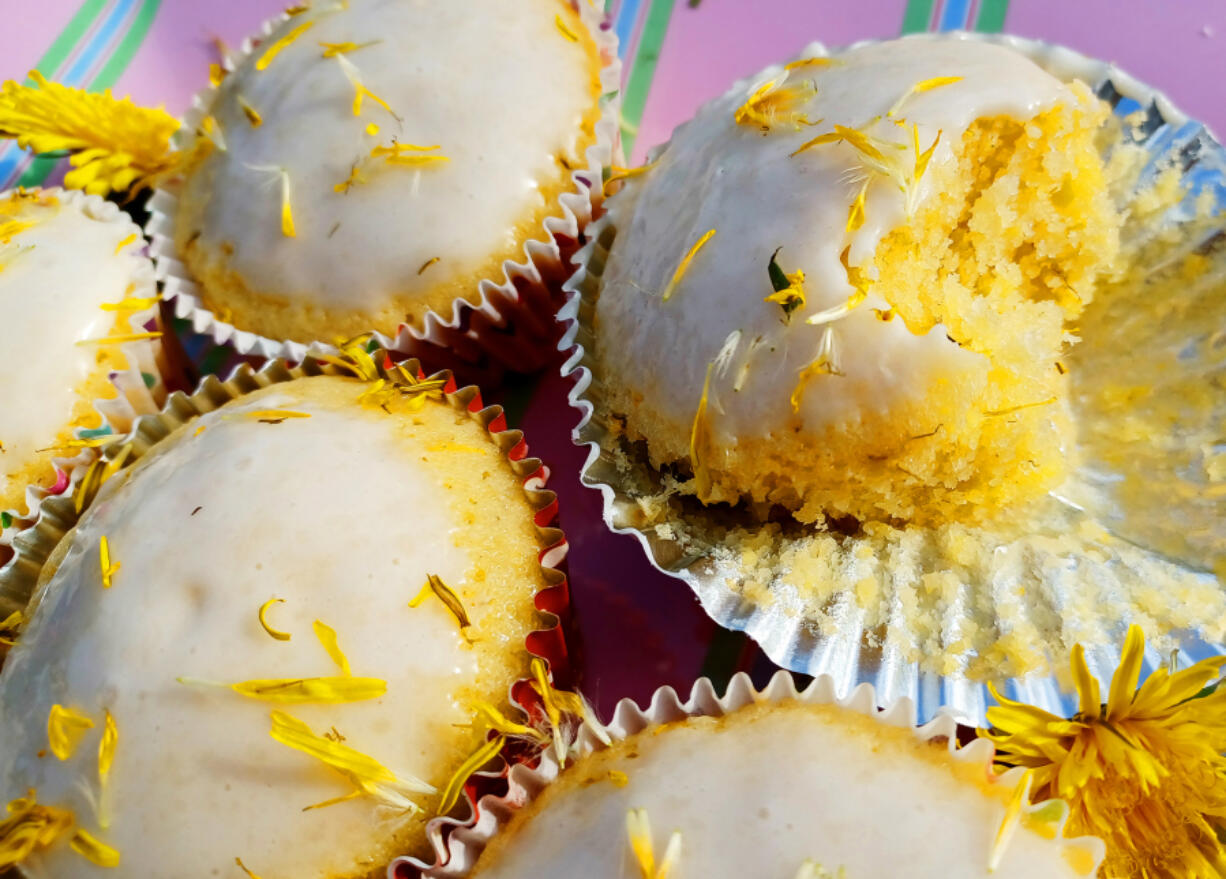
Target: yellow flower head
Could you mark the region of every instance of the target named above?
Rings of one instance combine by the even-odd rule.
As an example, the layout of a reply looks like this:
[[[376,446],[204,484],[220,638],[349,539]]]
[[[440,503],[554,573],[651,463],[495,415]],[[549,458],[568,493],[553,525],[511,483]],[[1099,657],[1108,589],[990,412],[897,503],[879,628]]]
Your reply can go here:
[[[114,99],[108,91],[98,95],[48,81],[36,70],[29,73],[37,88],[9,81],[0,86],[0,138],[15,138],[19,146],[38,154],[69,151],[74,169],[65,176],[65,186],[101,196],[136,185],[145,185],[175,168],[181,156],[170,149],[170,138],[179,127],[178,121],[160,109],[139,108],[128,99]]]
[[[1109,851],[1099,874],[1110,879],[1133,877],[1204,879],[1226,875],[1226,700],[1226,686],[1203,695],[1226,661],[1226,656],[1206,659],[1179,673],[1160,667],[1137,689],[1145,642],[1139,626],[1131,627],[1105,704],[1101,703],[1098,682],[1090,675],[1080,644],[1073,650],[1072,671],[1080,702],[1078,713],[1069,720],[995,694],[1000,704],[986,713],[993,730],[983,734],[996,744],[998,763],[1034,769],[1033,802],[1061,797],[1070,804],[1067,835],[1092,834],[1105,840]]]

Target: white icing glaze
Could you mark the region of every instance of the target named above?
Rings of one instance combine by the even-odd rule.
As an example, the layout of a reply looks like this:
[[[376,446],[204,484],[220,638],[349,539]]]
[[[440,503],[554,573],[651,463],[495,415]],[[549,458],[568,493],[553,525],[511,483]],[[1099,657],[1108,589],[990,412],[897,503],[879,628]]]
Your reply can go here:
[[[6,487],[9,474],[31,463],[36,450],[50,446],[69,423],[79,388],[97,367],[97,347],[76,345],[77,341],[108,336],[117,314],[100,309],[101,304],[122,301],[146,260],[142,253],[145,243],[138,227],[122,214],[104,218],[96,203],[51,191],[59,204],[25,201],[15,214],[0,216],[0,225],[7,220],[36,223],[14,234],[7,245],[0,243],[0,347],[9,365],[0,376],[0,495]],[[132,296],[149,297],[156,292],[151,288],[132,291]],[[137,238],[117,252],[118,244],[133,234]],[[9,194],[1,193],[0,201],[7,201]]]
[[[40,802],[73,808],[80,823],[121,851],[123,876],[162,877],[238,875],[235,856],[263,876],[329,877],[350,872],[357,856],[381,854],[397,824],[368,797],[304,813],[302,807],[347,794],[353,785],[312,758],[270,739],[270,709],[285,710],[321,734],[335,726],[352,746],[398,772],[436,776],[450,727],[471,717],[454,695],[457,686],[472,681],[477,663],[451,615],[438,600],[406,606],[432,572],[457,589],[467,582],[469,555],[455,544],[459,526],[439,477],[419,463],[411,432],[395,427],[401,419],[316,399],[305,385],[342,379],[311,379],[251,395],[199,419],[141,464],[132,479],[111,482],[80,525],[35,617],[0,677],[0,802],[36,787]],[[266,703],[223,690],[176,683],[178,676],[223,682],[340,674],[311,630],[317,618],[334,628],[355,674],[387,680],[387,695],[375,700],[337,705]],[[79,787],[97,788],[96,758],[103,708],[114,715],[120,735],[111,777],[112,825],[102,833]],[[69,763],[34,756],[47,747],[46,717],[56,701],[80,710],[99,722]],[[33,875],[87,877],[115,875],[84,862],[61,844],[32,860]],[[120,568],[109,591],[100,587],[99,538],[105,535]],[[293,635],[288,643],[272,639],[257,623],[258,606],[275,595],[286,600],[270,609],[269,624]],[[312,414],[270,425],[236,414],[281,407]]]
[[[584,877],[588,879],[634,879],[641,874],[628,842],[627,811],[645,808],[650,819],[657,865],[674,830],[681,833],[681,857],[669,875],[682,879],[793,879],[807,859],[817,862],[833,876],[843,867],[847,879],[907,876],[959,879],[1069,877],[1079,875],[1062,856],[1062,848],[1019,826],[994,873],[987,870],[991,846],[1005,814],[1005,804],[953,772],[952,761],[921,758],[904,749],[881,744],[858,724],[849,726],[803,708],[781,708],[717,729],[687,725],[641,732],[637,757],[617,759],[608,767],[625,773],[629,781],[620,788],[606,779],[567,787],[530,818],[480,860],[475,874],[483,879]]]
[[[260,72],[253,67],[264,51],[259,47],[222,84],[212,110],[222,129],[227,151],[214,153],[187,182],[182,203],[206,199],[200,245],[214,253],[226,243],[234,246],[231,264],[253,291],[307,304],[372,312],[387,304],[392,293],[407,295],[468,274],[519,237],[514,227],[545,203],[539,183],[556,168],[554,155],[573,150],[581,134],[583,117],[593,106],[591,66],[584,46],[563,36],[555,20],[564,7],[558,0],[434,2],[423,0],[353,0],[346,11],[325,3],[278,26],[264,43],[265,47],[306,21],[316,22]],[[347,179],[354,163],[391,141],[438,147],[450,162],[420,168],[393,166],[373,158],[364,165],[365,180],[338,194],[333,187]],[[389,104],[397,120],[367,95],[359,118],[353,115],[354,89],[336,58],[324,59],[320,42],[377,42],[345,54],[369,89]],[[279,175],[258,168],[286,168],[291,182],[295,239],[282,235]],[[263,116],[263,124],[253,128],[236,99],[239,94]],[[419,275],[423,263],[437,256],[441,260]],[[370,122],[380,126],[374,137],[364,131]]]
[[[797,130],[782,124],[764,135],[759,127],[735,124],[734,113],[759,86],[782,75],[780,67],[769,68],[701,109],[695,119],[678,129],[654,166],[607,203],[618,232],[606,266],[595,326],[602,365],[619,383],[642,394],[647,409],[671,416],[686,435],[701,394],[707,367],[735,331],[741,334],[726,369],[717,370],[710,387],[711,429],[724,443],[739,435],[765,436],[782,429],[792,416],[789,399],[800,371],[818,356],[825,327],[806,324],[805,317],[845,302],[854,292],[839,257],[847,245],[852,267],[869,262],[882,238],[906,219],[905,199],[897,187],[878,175],[868,189],[865,225],[847,234],[848,211],[856,192],[857,151],[846,143],[822,145],[789,157],[802,144],[840,124],[856,128],[885,113],[916,83],[935,77],[961,76],[964,80],[909,97],[899,114],[918,125],[922,150],[943,134],[917,192],[917,205],[925,198],[936,169],[953,161],[952,146],[975,119],[998,115],[1027,119],[1058,102],[1076,100],[1069,88],[1011,49],[985,42],[949,39],[892,41],[849,50],[831,66],[793,69],[788,84],[812,79],[818,90],[798,111],[822,123]],[[921,398],[935,380],[984,369],[986,359],[947,340],[943,324],[918,337],[898,319],[883,323],[871,310],[889,305],[873,295],[834,328],[843,376],[812,384],[802,398],[800,417],[809,432],[888,410],[895,400]],[[808,302],[785,323],[780,305],[762,302],[772,291],[766,267],[775,249],[785,272],[805,271]],[[685,253],[710,228],[717,233],[697,254],[667,303],[661,295]],[[911,134],[883,120],[872,133],[910,145]],[[731,386],[744,375],[739,393]]]

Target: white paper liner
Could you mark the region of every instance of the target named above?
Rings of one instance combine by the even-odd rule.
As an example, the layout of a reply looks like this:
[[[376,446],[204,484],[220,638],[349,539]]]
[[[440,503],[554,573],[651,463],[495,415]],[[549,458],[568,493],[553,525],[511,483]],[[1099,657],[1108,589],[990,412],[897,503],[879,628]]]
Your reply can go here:
[[[595,412],[600,383],[593,375],[591,321],[601,273],[616,230],[606,214],[589,229],[588,243],[573,260],[579,268],[565,286],[570,296],[558,318],[570,324],[561,346],[571,352],[561,372],[576,381],[569,402],[583,414],[573,436],[590,451],[580,474],[584,483],[602,491],[605,523],[615,532],[635,535],[656,569],[687,582],[707,612],[718,624],[750,635],[776,664],[801,673],[832,676],[839,694],[847,694],[859,682],[873,682],[885,703],[907,696],[916,703],[920,719],[929,719],[941,705],[971,725],[983,725],[989,695],[983,683],[966,675],[964,662],[955,673],[940,674],[925,670],[871,632],[850,594],[833,609],[838,631],[824,637],[806,623],[804,600],[794,588],[774,590],[769,604],[748,600],[725,584],[739,573],[735,560],[719,567],[670,536],[656,531],[637,498],[659,493],[658,478],[636,459],[628,474],[624,465],[632,450],[618,441]],[[1009,36],[969,34],[925,34],[907,39],[981,39],[1009,46],[1059,77],[1084,80],[1113,106],[1123,97],[1132,101],[1147,116],[1140,132],[1143,145],[1156,155],[1178,155],[1185,170],[1198,161],[1218,182],[1218,193],[1226,193],[1226,155],[1203,126],[1190,121],[1161,94],[1112,66],[1058,46]],[[1067,717],[1077,710],[1075,696],[1052,675],[1033,675],[1006,683],[1006,694]],[[1103,625],[1097,620],[1081,628],[1099,635],[1104,643],[1086,650],[1090,671],[1103,682],[1109,681],[1128,618]],[[1194,661],[1226,650],[1190,631],[1176,630],[1165,641],[1180,646],[1182,662]],[[988,584],[968,583],[941,620],[951,641],[957,639],[969,603],[976,588],[988,589]],[[1132,575],[1130,558],[1105,560],[1099,571]],[[1147,669],[1157,668],[1168,656],[1152,645],[1146,656]],[[1112,612],[1145,623],[1151,617],[1131,608],[1124,612]],[[816,42],[805,49],[804,56],[827,55],[827,48]],[[1076,579],[1066,572],[1067,596],[1076,599]],[[900,607],[889,624],[907,625]],[[990,588],[1007,592],[1010,583],[1003,580]],[[1013,630],[1002,625],[1002,636]]]
[[[488,356],[502,369],[533,372],[552,352],[539,349],[555,340],[549,278],[563,280],[569,271],[566,262],[603,201],[603,172],[620,154],[620,105],[621,69],[615,33],[593,3],[571,1],[595,40],[604,65],[600,73],[601,95],[614,94],[612,100],[602,100],[602,114],[595,126],[596,141],[583,153],[587,166],[572,171],[573,190],[558,197],[557,212],[543,221],[543,237],[524,242],[524,261],[504,260],[500,276],[484,279],[468,297],[454,300],[450,315],[427,310],[420,329],[402,324],[393,338],[377,331],[374,335],[382,347],[438,365],[463,367],[464,363]],[[158,278],[163,284],[164,298],[173,304],[175,318],[190,320],[193,332],[210,337],[216,345],[231,345],[239,354],[300,362],[307,353],[330,353],[336,350],[330,340],[277,340],[240,329],[204,307],[200,289],[176,250],[174,232],[180,182],[171,181],[156,189],[148,205],[150,216],[146,226]],[[217,88],[212,85],[196,95],[171,144],[182,149],[212,104]],[[230,73],[259,43],[247,37],[239,49],[223,59],[224,69]],[[288,16],[283,14],[264,22],[258,39],[262,41]]]
[[[882,711],[872,685],[860,684],[843,699],[838,696],[836,683],[827,676],[817,677],[799,692],[791,675],[780,670],[760,692],[745,673],[734,674],[724,695],[719,697],[710,679],[699,678],[685,701],[670,687],[657,688],[645,710],[628,698],[619,702],[606,732],[614,742],[656,727],[695,717],[719,717],[754,703],[781,703],[793,701],[817,705],[837,705],[892,727],[911,728],[920,741],[944,740],[952,759],[991,770],[995,747],[987,739],[977,739],[964,747],[957,748],[957,723],[951,715],[940,710],[931,721],[917,728],[914,702],[903,697]],[[396,879],[396,864],[421,871],[423,879],[459,879],[468,875],[489,843],[518,810],[535,800],[563,770],[552,751],[547,751],[535,768],[522,764],[510,769],[508,793],[502,797],[484,797],[478,804],[479,818],[474,825],[452,831],[446,849],[437,851],[437,865],[429,865],[405,858],[389,867],[388,879]],[[1091,837],[1066,838],[1063,833],[1068,814],[1068,806],[1059,800],[1061,810],[1052,844],[1088,853],[1097,865],[1104,857],[1105,847],[1101,840]],[[587,727],[582,728],[575,750],[581,758],[606,747]],[[997,781],[1006,791],[1015,788],[1024,769],[1013,768],[999,776]],[[1023,807],[1024,815],[1050,809],[1050,802]]]
[[[25,510],[6,510],[12,518],[11,527],[0,531],[0,619],[25,606],[28,596],[14,589],[14,568],[23,565],[22,547],[41,542],[43,532],[59,534],[64,511],[61,501],[70,496],[91,462],[98,456],[95,449],[85,448],[70,456],[52,458],[51,463],[55,470],[67,476],[68,484],[55,494],[45,486],[33,485],[26,487]],[[101,416],[101,428],[108,428],[112,434],[123,434],[130,430],[138,416],[156,412],[165,401],[167,394],[166,379],[173,374],[165,349],[159,338],[124,343],[118,347],[125,361],[125,369],[110,372],[110,381],[116,392],[115,399],[94,399],[93,407]],[[47,188],[61,202],[97,220],[125,225],[138,237],[142,232],[116,204],[78,190]],[[137,262],[132,271],[133,298],[152,298],[158,296],[154,268],[149,258],[132,256]],[[160,309],[156,305],[129,317],[132,327],[141,327],[153,322],[160,326]]]
[[[445,381],[443,389],[448,404],[457,412],[463,412],[485,429],[520,483],[533,514],[538,546],[538,561],[546,585],[534,597],[536,628],[525,637],[524,652],[545,661],[551,681],[564,688],[573,685],[575,670],[567,641],[571,614],[566,565],[569,545],[557,522],[557,494],[546,487],[551,471],[540,459],[530,456],[522,431],[508,428],[501,405],[486,406],[476,385],[459,386],[445,369],[428,377]],[[267,361],[258,371],[241,363],[224,383],[214,375],[206,376],[191,395],[177,390],[164,399],[162,406],[131,415],[123,432],[116,431],[115,439],[91,454],[110,461],[129,443],[132,447],[123,467],[130,467],[184,423],[261,388],[309,376],[350,374],[342,369],[309,356],[296,366],[284,360]],[[39,582],[44,565],[84,513],[75,511],[74,496],[78,486],[75,480],[68,492],[43,498],[37,509],[37,525],[24,530],[15,543],[16,557],[0,570],[0,620],[5,599],[30,617],[40,601]],[[460,816],[434,818],[427,830],[432,848],[441,851],[447,830],[473,822],[477,806],[467,793],[461,799]],[[473,778],[500,779],[508,769],[500,754]],[[514,693],[517,687],[528,683],[525,677],[508,686],[508,702],[522,708]],[[419,362],[412,358],[399,361],[412,376],[421,375]],[[382,357],[374,356],[382,371]]]

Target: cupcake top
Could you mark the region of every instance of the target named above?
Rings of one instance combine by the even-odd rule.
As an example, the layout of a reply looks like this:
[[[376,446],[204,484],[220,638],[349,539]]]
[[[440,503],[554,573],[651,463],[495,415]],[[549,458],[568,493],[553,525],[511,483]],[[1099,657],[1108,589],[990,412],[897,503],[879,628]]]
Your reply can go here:
[[[570,4],[553,0],[404,3],[393,0],[354,0],[346,4],[317,4],[282,21],[219,85],[198,138],[214,143],[207,156],[190,170],[180,195],[175,241],[213,308],[230,308],[241,327],[308,340],[377,326],[390,331],[402,322],[419,322],[427,306],[449,316],[452,299],[474,296],[478,280],[502,279],[501,262],[523,258],[523,241],[544,235],[541,226],[560,192],[571,189],[570,171],[592,140],[598,111],[600,58],[589,30]],[[250,294],[266,300],[257,310],[245,298]]]
[[[92,397],[106,395],[106,370],[122,361],[113,360],[120,337],[143,328],[129,325],[129,318],[150,308],[156,293],[140,229],[110,204],[75,193],[47,190],[0,193],[0,345],[11,367],[0,377],[0,510],[20,503],[26,486],[49,474],[50,450],[72,438],[72,428],[89,423]]]
[[[720,718],[698,717],[645,730],[577,762],[562,774],[494,836],[470,875],[491,879],[575,876],[615,879],[644,876],[759,877],[874,877],[902,875],[956,877],[1093,876],[1100,847],[1092,841],[1070,845],[1052,838],[1062,810],[1023,816],[1011,802],[1012,786],[991,781],[988,764],[955,757],[944,739],[928,741],[915,733],[837,706],[791,703],[749,705]]]
[[[1101,243],[1102,259],[1111,257],[1110,231],[1095,225],[1103,194],[1072,211],[1067,206],[1102,177],[1081,155],[1099,111],[1088,90],[1062,82],[1006,46],[978,41],[908,39],[853,48],[829,58],[819,46],[788,64],[767,69],[701,109],[607,206],[616,232],[604,270],[595,323],[600,370],[635,438],[645,438],[655,463],[689,459],[697,476],[710,467],[714,484],[699,495],[729,501],[740,495],[838,515],[907,517],[930,501],[927,488],[966,484],[978,464],[951,453],[944,466],[905,458],[955,438],[971,451],[990,445],[980,434],[994,428],[964,414],[977,409],[984,418],[1046,399],[1053,358],[1065,338],[1055,274],[1088,299],[1097,266],[1050,251],[1048,236]],[[904,480],[895,463],[920,477],[916,492],[900,501],[858,485],[863,504],[827,491],[853,455]],[[1043,357],[995,338],[1008,332],[1027,336]],[[1031,185],[1057,205],[1026,202]],[[903,253],[900,229],[916,247]],[[1069,154],[1067,169],[1048,157]],[[960,418],[977,433],[961,436]]]
[[[82,860],[69,834],[24,861],[37,876],[111,876],[92,862],[118,858],[124,875],[238,875],[236,859],[261,876],[339,877],[379,875],[395,854],[424,851],[424,824],[439,806],[438,792],[485,736],[473,719],[477,702],[504,706],[510,684],[529,670],[524,637],[538,625],[532,598],[544,585],[532,508],[502,454],[481,426],[446,403],[374,393],[369,384],[346,378],[316,377],[268,386],[187,423],[137,463],[113,477],[54,557],[31,621],[0,676],[0,800],[7,802],[34,790],[39,805],[64,810],[107,848],[99,858]]]

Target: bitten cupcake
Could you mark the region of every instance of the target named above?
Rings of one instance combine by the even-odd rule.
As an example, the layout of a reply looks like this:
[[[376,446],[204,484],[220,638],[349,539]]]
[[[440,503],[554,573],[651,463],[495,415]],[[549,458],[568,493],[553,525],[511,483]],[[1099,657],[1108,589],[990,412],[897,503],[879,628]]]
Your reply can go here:
[[[1212,507],[1221,487],[1213,452],[1226,398],[1204,382],[1222,359],[1202,328],[1223,315],[1221,222],[1185,178],[1180,149],[1194,156],[1221,149],[1204,135],[1158,159],[1144,146],[1149,121],[1117,117],[1098,95],[1146,97],[1145,89],[1112,69],[1051,46],[964,36],[868,43],[829,54],[820,45],[742,82],[704,107],[613,194],[576,279],[574,366],[591,374],[578,399],[593,411],[579,438],[601,447],[585,478],[610,487],[611,521],[642,533],[660,565],[682,572],[721,621],[748,628],[776,659],[808,673],[871,674],[916,696],[918,671],[992,679],[1061,667],[1073,641],[1104,645],[1122,624],[1142,617],[1160,632],[1187,629],[1213,643],[1224,637],[1226,533]],[[1172,504],[1154,504],[1154,486],[1162,486]],[[958,707],[976,717],[983,700]]]
[[[992,748],[985,742],[955,751],[954,724],[946,717],[918,730],[912,728],[909,704],[879,714],[868,688],[848,704],[834,702],[828,678],[798,696],[788,680],[779,676],[762,696],[737,679],[725,700],[716,700],[708,682],[700,681],[692,701],[681,706],[672,690],[658,691],[646,713],[623,701],[605,747],[589,737],[585,754],[560,771],[550,761],[537,772],[517,767],[507,799],[481,801],[488,817],[477,827],[453,835],[448,865],[427,872],[428,877],[553,878],[581,876],[603,879],[676,876],[824,879],[905,875],[964,877],[1092,876],[1104,850],[1100,841],[1087,837],[1068,841],[1061,832],[1068,807],[1056,800],[1034,808],[1024,799],[1030,780],[1021,769],[1001,778],[991,770]]]
[[[0,836],[0,863],[32,876],[142,876],[378,877],[397,853],[426,853],[425,822],[438,813],[464,815],[463,784],[495,754],[485,742],[489,718],[503,717],[513,681],[545,672],[524,639],[550,622],[535,601],[563,578],[537,560],[561,536],[545,527],[554,497],[533,489],[540,462],[524,458],[519,434],[499,433],[498,410],[482,410],[472,388],[454,394],[445,375],[423,379],[413,364],[379,370],[362,347],[340,362],[365,380],[311,362],[291,372],[278,362],[257,374],[245,370],[225,385],[211,380],[105,450],[113,473],[44,566],[30,621],[0,674],[0,795],[11,815]]]
[[[25,516],[27,488],[48,489],[62,479],[52,461],[71,458],[112,430],[97,408],[99,399],[111,399],[132,390],[152,408],[154,395],[161,395],[162,379],[156,360],[158,332],[146,330],[145,324],[156,317],[157,296],[152,266],[144,254],[145,242],[139,229],[111,203],[77,192],[49,189],[0,193],[0,344],[9,366],[0,377],[0,510],[5,519],[1,532],[12,524],[12,515]],[[114,373],[125,373],[116,390]]]

